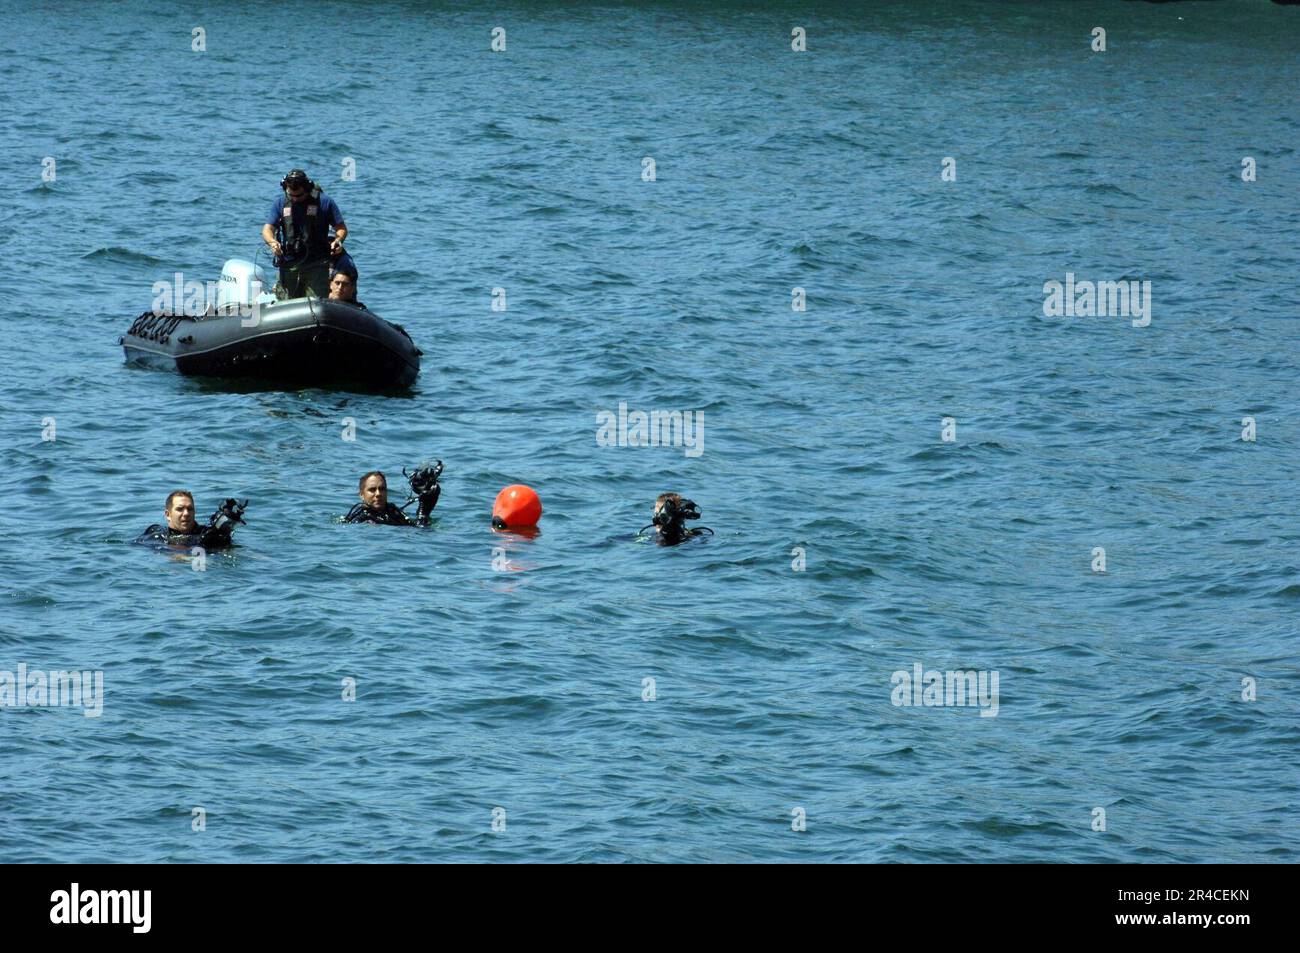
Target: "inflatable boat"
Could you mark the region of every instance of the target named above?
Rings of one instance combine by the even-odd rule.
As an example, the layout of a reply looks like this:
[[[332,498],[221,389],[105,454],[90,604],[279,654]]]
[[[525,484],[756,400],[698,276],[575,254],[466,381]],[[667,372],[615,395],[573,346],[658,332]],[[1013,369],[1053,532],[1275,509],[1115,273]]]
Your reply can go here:
[[[173,312],[199,309],[151,310],[137,317],[121,340],[127,363],[171,369],[187,375],[254,379],[300,386],[357,386],[376,389],[407,389],[419,374],[421,353],[404,329],[355,304],[313,297],[279,300],[260,290],[265,287],[261,268],[237,258],[225,264],[214,302],[197,316]]]

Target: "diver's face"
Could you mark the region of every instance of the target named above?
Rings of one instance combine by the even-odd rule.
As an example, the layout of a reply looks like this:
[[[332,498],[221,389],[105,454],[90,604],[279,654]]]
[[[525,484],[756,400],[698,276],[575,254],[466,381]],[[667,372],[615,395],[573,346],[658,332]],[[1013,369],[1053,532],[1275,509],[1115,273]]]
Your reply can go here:
[[[288,186],[287,193],[292,203],[298,203],[306,199],[307,195],[307,190],[305,186],[296,184]]]
[[[368,508],[375,510],[383,510],[387,503],[387,492],[385,480],[377,476],[371,476],[366,481],[359,493],[361,499]]]
[[[329,296],[330,300],[354,301],[356,293],[355,284],[349,275],[339,272],[331,279]]]
[[[192,532],[196,527],[194,516],[194,503],[191,497],[183,496],[175,496],[172,501],[170,509],[164,510],[170,529],[183,532]]]

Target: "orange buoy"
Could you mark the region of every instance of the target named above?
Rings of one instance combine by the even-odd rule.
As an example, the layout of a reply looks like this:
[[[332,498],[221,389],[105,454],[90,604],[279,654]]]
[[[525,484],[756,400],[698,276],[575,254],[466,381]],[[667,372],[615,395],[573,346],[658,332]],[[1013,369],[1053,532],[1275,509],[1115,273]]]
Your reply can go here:
[[[516,484],[505,487],[496,497],[492,513],[492,523],[495,528],[518,528],[535,526],[542,514],[542,505],[538,494],[529,486]]]

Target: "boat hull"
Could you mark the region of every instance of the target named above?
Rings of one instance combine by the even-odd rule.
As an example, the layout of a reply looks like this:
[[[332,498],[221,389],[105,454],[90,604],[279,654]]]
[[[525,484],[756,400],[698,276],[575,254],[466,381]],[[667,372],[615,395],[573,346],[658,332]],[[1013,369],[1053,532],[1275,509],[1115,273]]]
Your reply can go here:
[[[177,370],[182,374],[210,377],[247,378],[304,386],[354,385],[381,389],[410,387],[419,372],[421,354],[404,330],[367,310],[347,303],[315,298],[302,298],[262,305],[256,318],[236,314],[193,317],[145,313],[135,320],[121,340],[127,363]]]

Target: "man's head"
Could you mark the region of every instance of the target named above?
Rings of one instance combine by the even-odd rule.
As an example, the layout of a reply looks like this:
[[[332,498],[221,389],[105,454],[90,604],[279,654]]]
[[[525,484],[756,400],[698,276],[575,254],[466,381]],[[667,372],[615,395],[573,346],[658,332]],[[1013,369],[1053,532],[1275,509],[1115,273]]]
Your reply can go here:
[[[312,183],[304,170],[294,169],[284,178],[281,184],[290,200],[296,203],[305,200],[311,188]]]
[[[332,273],[330,281],[329,299],[348,302],[356,302],[356,277],[344,270],[337,270]]]
[[[675,493],[664,493],[656,499],[653,521],[657,533],[664,537],[683,538],[696,532],[685,527],[686,520],[695,520],[701,517],[696,503]]]
[[[192,494],[186,490],[175,490],[167,496],[164,510],[169,528],[176,531],[191,532],[196,529],[194,500]]]
[[[657,522],[665,509],[665,505],[671,503],[670,510],[676,510],[682,502],[682,497],[676,493],[663,493],[658,496],[655,502],[654,509],[654,517]]]
[[[381,471],[371,471],[362,476],[359,485],[359,496],[363,503],[371,510],[380,511],[385,510],[387,503],[387,491],[386,478]]]

